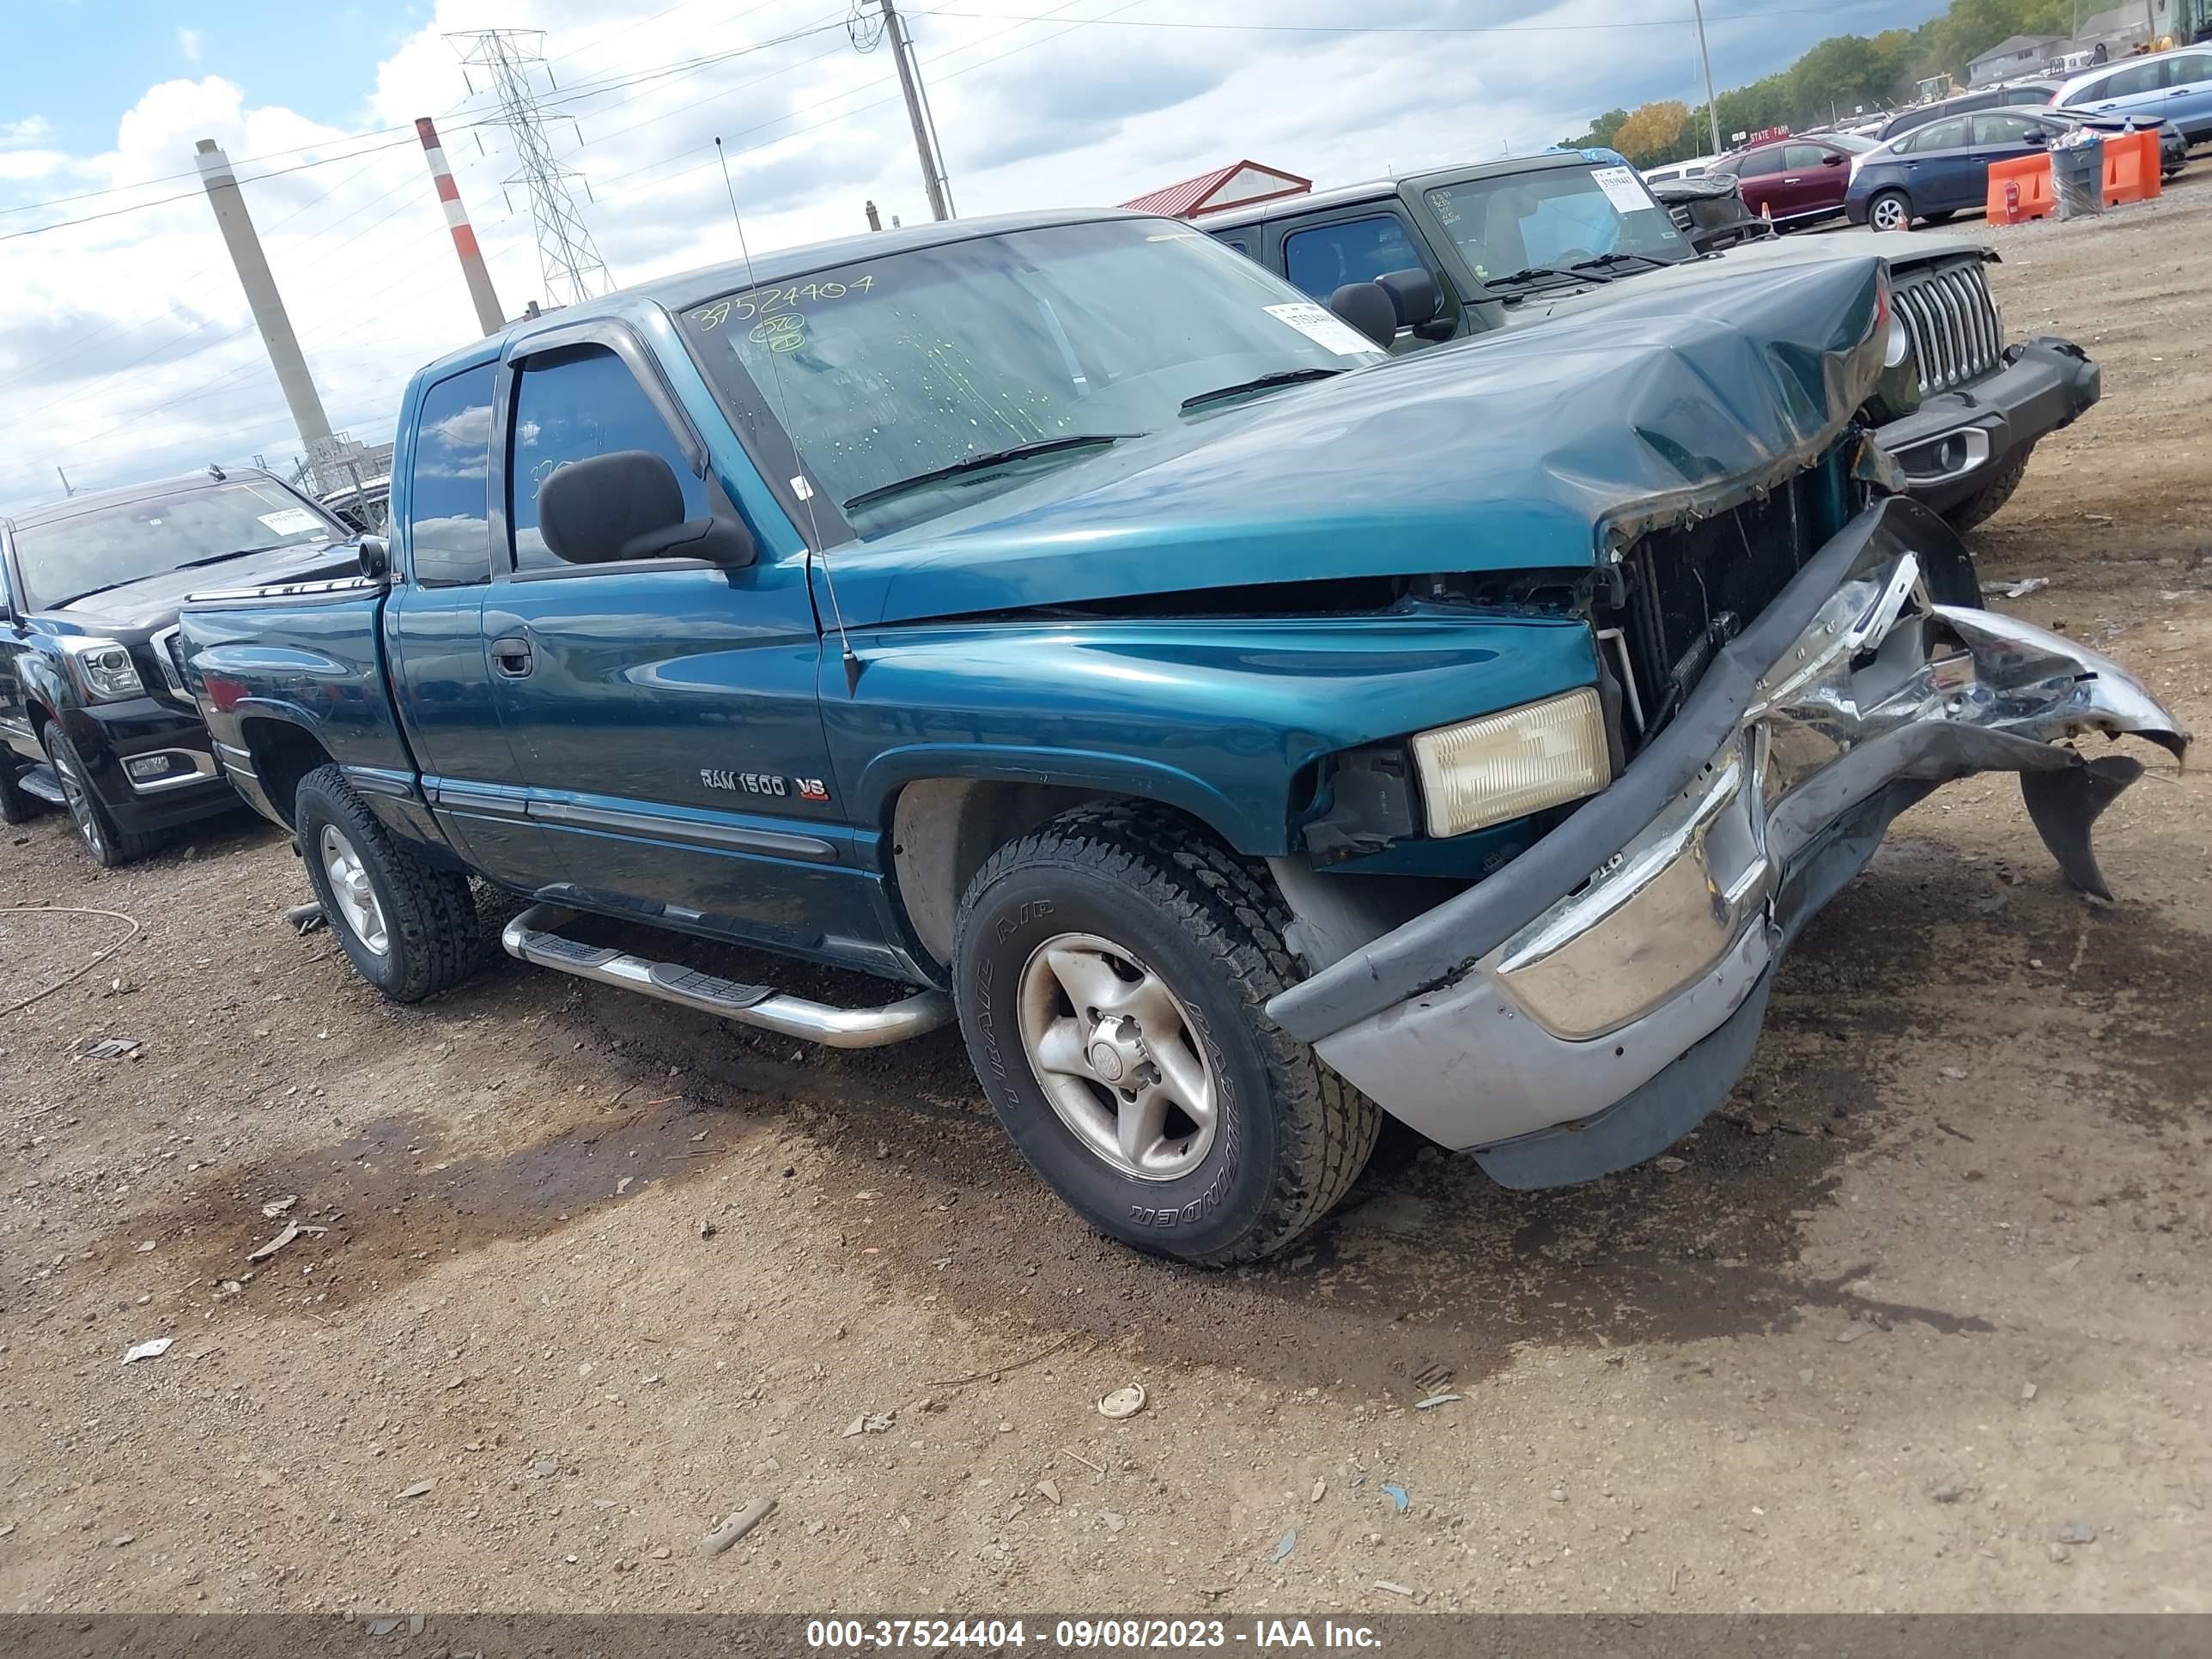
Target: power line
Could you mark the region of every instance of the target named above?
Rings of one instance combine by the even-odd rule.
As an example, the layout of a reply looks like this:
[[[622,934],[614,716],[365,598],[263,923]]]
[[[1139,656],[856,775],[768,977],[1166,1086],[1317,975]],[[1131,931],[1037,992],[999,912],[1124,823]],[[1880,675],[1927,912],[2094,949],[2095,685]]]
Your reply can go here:
[[[1625,20],[1586,23],[1474,25],[1437,25],[1299,24],[1122,18],[1111,23],[1114,27],[1314,34],[1442,36],[1602,32],[1625,28],[1692,27],[1694,19],[1685,15],[1672,18]],[[1838,0],[1838,3],[1812,8],[1764,8],[1755,12],[1711,15],[1706,22],[1752,21],[1778,15],[1832,15],[1840,11],[1867,9],[1880,0]],[[917,11],[915,15],[987,21],[1013,21],[1020,15],[939,8]],[[1104,16],[1089,22],[1108,21]]]

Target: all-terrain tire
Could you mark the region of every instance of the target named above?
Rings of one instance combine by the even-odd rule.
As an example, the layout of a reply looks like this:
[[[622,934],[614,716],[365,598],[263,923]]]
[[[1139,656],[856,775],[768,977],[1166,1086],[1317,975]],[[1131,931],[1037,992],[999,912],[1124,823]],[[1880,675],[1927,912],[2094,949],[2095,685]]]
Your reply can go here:
[[[293,823],[312,885],[332,933],[361,975],[397,1002],[413,1003],[451,988],[467,977],[480,961],[478,919],[475,899],[465,877],[434,867],[387,833],[334,764],[310,771],[297,786]],[[375,900],[383,923],[382,950],[374,949],[353,924],[332,884],[323,852],[325,829],[334,830],[356,857]]]
[[[955,999],[971,1060],[1000,1120],[1031,1168],[1085,1220],[1104,1234],[1148,1252],[1210,1267],[1249,1262],[1284,1249],[1321,1220],[1350,1188],[1375,1146],[1380,1110],[1266,1017],[1266,1002],[1297,977],[1279,898],[1243,862],[1175,816],[1139,805],[1110,805],[1078,809],[994,852],[970,883],[957,915],[954,955]],[[1023,1040],[1018,1000],[1024,971],[1045,942],[1082,934],[1113,942],[1155,973],[1181,1005],[1189,1042],[1211,1072],[1219,1120],[1200,1162],[1169,1179],[1148,1179],[1109,1164],[1073,1132],[1051,1102]]]
[[[68,800],[68,811],[88,851],[102,867],[117,869],[149,855],[161,846],[160,836],[124,831],[94,790],[85,763],[64,726],[57,720],[47,723],[40,738],[51,764]]]
[[[2033,447],[2032,444],[2024,446],[2002,459],[1977,492],[1947,509],[1942,516],[1961,534],[1978,526],[2002,508],[2015,492],[2024,477]]]

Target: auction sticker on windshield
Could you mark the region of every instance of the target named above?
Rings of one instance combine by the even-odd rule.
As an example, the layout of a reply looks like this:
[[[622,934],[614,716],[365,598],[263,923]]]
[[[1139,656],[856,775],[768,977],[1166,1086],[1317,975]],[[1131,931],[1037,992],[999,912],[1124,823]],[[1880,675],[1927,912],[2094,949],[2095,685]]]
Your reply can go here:
[[[279,535],[290,535],[324,528],[323,521],[313,514],[301,507],[289,507],[272,513],[258,515],[258,520],[273,533]]]
[[[1656,204],[1631,168],[1623,165],[1595,167],[1590,175],[1611,204],[1624,213],[1652,210]]]
[[[1379,347],[1317,303],[1304,302],[1271,305],[1264,307],[1267,312],[1336,355],[1356,356],[1376,352]]]

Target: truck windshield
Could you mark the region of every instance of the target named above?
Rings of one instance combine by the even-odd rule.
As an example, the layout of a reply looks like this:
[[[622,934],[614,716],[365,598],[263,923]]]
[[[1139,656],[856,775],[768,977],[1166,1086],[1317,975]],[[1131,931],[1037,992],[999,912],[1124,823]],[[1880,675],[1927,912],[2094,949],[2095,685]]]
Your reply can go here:
[[[685,309],[680,321],[708,375],[734,385],[741,376],[774,408],[808,467],[866,538],[954,509],[1051,468],[1079,465],[1119,442],[1208,418],[1250,398],[1285,395],[1297,383],[1384,359],[1368,339],[1250,260],[1172,221],[1125,219],[1021,230],[885,254],[732,293]]]
[[[1453,240],[1478,283],[1501,284],[1516,274],[1533,270],[1565,270],[1613,253],[1671,264],[1694,257],[1694,251],[1632,169],[1623,165],[1551,168],[1433,186],[1425,192],[1425,203]]]
[[[240,482],[196,489],[81,514],[20,529],[15,538],[29,609],[54,608],[89,594],[246,551],[330,540],[334,533],[329,522],[288,491],[269,482]]]

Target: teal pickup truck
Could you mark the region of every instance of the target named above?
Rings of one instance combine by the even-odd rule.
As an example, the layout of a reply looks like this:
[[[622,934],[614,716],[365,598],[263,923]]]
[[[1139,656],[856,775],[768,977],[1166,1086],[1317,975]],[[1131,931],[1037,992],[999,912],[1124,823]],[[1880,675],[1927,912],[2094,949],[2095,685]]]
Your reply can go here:
[[[518,325],[419,372],[398,426],[390,542],[364,539],[357,577],[196,595],[179,652],[229,776],[298,842],[319,902],[358,970],[405,1000],[449,988],[479,958],[472,878],[530,898],[503,938],[518,957],[784,1034],[846,1047],[892,1043],[957,1019],[987,1098],[1030,1164],[1092,1225],[1140,1248],[1205,1264],[1255,1260],[1314,1225],[1355,1180],[1387,1112],[1520,1188],[1588,1180],[1656,1153],[1720,1102],[1744,1066],[1790,937],[1869,857],[1893,816],[1949,778],[2018,772],[2030,817],[2075,882],[2100,890],[2088,828],[2142,763],[2063,741],[2133,732],[2180,752],[2187,739],[2140,684],[2074,642],[1980,608],[1970,555],[1853,422],[1883,364],[1890,295],[1880,259],[1844,258],[1621,297],[1598,314],[1396,360],[1270,272],[1176,222],[1091,212],[912,228],[672,278]],[[884,992],[838,1006],[711,970],[731,944],[878,975]]]

